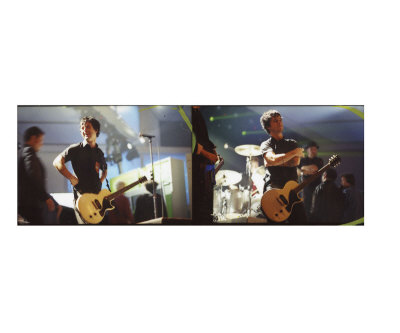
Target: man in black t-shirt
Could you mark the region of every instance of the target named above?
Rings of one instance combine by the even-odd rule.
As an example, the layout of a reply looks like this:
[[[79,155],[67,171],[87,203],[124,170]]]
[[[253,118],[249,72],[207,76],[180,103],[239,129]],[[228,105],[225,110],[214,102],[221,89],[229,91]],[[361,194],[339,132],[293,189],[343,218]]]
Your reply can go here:
[[[317,143],[312,141],[307,144],[305,148],[307,152],[307,157],[301,159],[299,167],[303,181],[310,177],[323,167],[323,160],[317,156],[319,147]],[[315,189],[321,182],[321,177],[319,177],[305,187],[303,191],[303,196],[304,204],[306,212],[308,218],[310,218],[310,213],[313,193]]]
[[[261,144],[261,149],[266,169],[264,192],[274,188],[282,189],[288,180],[297,181],[297,167],[300,162],[300,158],[303,157],[303,149],[298,147],[296,141],[291,139],[285,139],[283,135],[283,125],[282,118],[279,112],[275,110],[268,110],[260,117],[260,122],[265,131],[272,137]],[[303,225],[307,224],[307,220],[303,203],[294,204],[290,217],[283,224]],[[269,223],[274,224],[271,220]]]
[[[65,177],[68,179],[73,186],[74,192],[74,196],[75,202],[78,197],[78,193],[99,193],[103,182],[107,175],[107,165],[102,151],[95,142],[100,133],[100,124],[94,117],[83,117],[80,121],[80,131],[83,138],[82,142],[70,146],[57,156],[53,162],[54,167]],[[75,174],[71,174],[64,164],[70,160]],[[81,222],[77,213],[78,222]],[[101,169],[101,178],[100,176]]]

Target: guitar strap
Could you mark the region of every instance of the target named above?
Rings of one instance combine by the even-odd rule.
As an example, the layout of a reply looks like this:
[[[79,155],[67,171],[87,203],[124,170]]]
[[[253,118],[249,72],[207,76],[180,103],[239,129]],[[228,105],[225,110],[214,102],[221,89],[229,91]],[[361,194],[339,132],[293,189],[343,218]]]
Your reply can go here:
[[[107,176],[106,179],[106,185],[109,191],[111,192],[111,190],[109,184]]]

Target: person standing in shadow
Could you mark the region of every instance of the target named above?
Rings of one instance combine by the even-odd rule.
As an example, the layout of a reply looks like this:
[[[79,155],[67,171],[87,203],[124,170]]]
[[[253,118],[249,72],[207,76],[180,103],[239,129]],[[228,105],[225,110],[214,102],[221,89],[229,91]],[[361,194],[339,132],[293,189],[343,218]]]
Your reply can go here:
[[[148,181],[150,182],[145,183],[145,188],[149,193],[144,194],[139,196],[136,200],[134,218],[135,223],[137,223],[153,219],[155,218],[154,213],[153,187],[152,181]],[[158,218],[163,216],[167,216],[167,212],[165,203],[162,197],[159,193],[156,193],[157,217]],[[158,183],[154,182],[156,188],[157,190]]]
[[[342,221],[344,210],[344,197],[339,187],[335,183],[337,176],[337,172],[333,168],[329,168],[322,174],[322,183],[317,186],[313,194],[311,210],[311,223],[315,225],[339,225]]]
[[[129,200],[123,193],[114,199],[111,204],[115,206],[115,208],[109,211],[108,220],[108,224],[115,225],[125,225],[134,223],[134,218],[130,204]],[[119,181],[116,185],[116,190],[118,191],[125,187],[125,182]]]
[[[354,175],[349,173],[350,174],[343,174],[341,177],[341,185],[342,191],[344,195],[345,204],[344,209],[343,223],[351,222],[359,219],[364,216],[364,205],[363,196],[361,192],[355,186],[355,179]]]
[[[37,154],[42,147],[45,133],[38,127],[34,126],[27,129],[24,134],[24,146],[21,151],[18,161],[18,214],[27,220],[32,225],[40,225],[44,224],[46,207],[49,212],[55,211],[56,204],[46,189],[45,182],[46,175],[45,170]]]

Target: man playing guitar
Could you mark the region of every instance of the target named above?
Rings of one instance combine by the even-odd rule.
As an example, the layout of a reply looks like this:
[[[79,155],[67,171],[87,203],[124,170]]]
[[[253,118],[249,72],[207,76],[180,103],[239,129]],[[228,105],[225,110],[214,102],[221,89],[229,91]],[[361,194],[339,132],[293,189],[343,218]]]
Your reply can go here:
[[[70,146],[57,156],[53,162],[54,167],[65,177],[70,181],[74,188],[74,201],[76,202],[79,194],[90,193],[99,193],[103,182],[107,175],[107,165],[102,151],[95,142],[100,133],[100,123],[94,117],[83,117],[80,121],[80,132],[84,141]],[[69,161],[71,161],[75,175],[71,174],[64,164]],[[75,213],[79,224],[84,224],[77,212]]]
[[[303,157],[303,149],[299,148],[295,140],[283,138],[283,125],[282,118],[279,112],[275,110],[268,110],[260,117],[260,122],[265,131],[270,135],[270,138],[261,144],[261,149],[266,169],[264,192],[274,188],[282,189],[289,180],[297,181],[297,167],[300,162],[300,158]],[[293,210],[290,216],[283,224],[302,225],[307,224],[307,219],[303,203],[294,205]],[[269,223],[274,224],[271,220]]]

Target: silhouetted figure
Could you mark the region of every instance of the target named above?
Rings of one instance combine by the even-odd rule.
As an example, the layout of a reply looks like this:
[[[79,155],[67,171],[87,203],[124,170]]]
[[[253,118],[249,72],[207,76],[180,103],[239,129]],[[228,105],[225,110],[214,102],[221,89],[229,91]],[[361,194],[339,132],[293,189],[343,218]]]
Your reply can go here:
[[[45,170],[37,154],[42,146],[44,138],[44,132],[39,128],[35,126],[27,129],[24,134],[24,146],[20,152],[18,163],[18,213],[33,225],[37,225],[44,224],[45,218],[45,213],[47,210],[51,212],[55,211],[55,203],[46,190],[45,181]]]
[[[353,174],[343,174],[341,177],[342,192],[343,192],[345,201],[344,206],[344,210],[343,223],[351,222],[359,219],[364,216],[364,200],[363,195],[355,186],[355,178]]]
[[[199,106],[192,106],[192,116],[193,132],[195,136],[195,143],[192,154],[192,216],[193,224],[211,224],[213,221],[213,190],[215,179],[214,166],[218,159],[214,143],[209,139],[207,127]]]
[[[317,156],[319,147],[317,143],[312,141],[307,144],[305,148],[307,153],[307,157],[301,158],[300,162],[299,167],[301,171],[302,181],[306,180],[314,174],[323,167],[323,160]],[[303,191],[303,199],[306,212],[308,218],[310,218],[310,213],[312,201],[312,197],[315,189],[321,182],[321,177],[319,177],[306,186]]]
[[[114,210],[109,211],[108,218],[108,224],[115,225],[132,224],[134,223],[134,219],[131,208],[129,200],[123,193],[114,199],[111,204],[115,206]],[[124,182],[117,182],[116,187],[117,191],[121,189],[126,186]]]
[[[342,221],[344,210],[344,197],[339,187],[335,183],[337,176],[335,169],[329,168],[322,174],[322,183],[316,187],[315,191],[314,191],[311,209],[311,223],[317,225],[339,225]]]
[[[149,193],[144,194],[139,196],[136,200],[134,218],[135,223],[137,223],[150,220],[155,218],[154,215],[153,187],[152,181],[145,183],[145,188]],[[160,194],[156,193],[157,214],[157,218],[164,216],[167,216],[167,212],[165,202]],[[158,185],[156,181],[155,184],[156,190]],[[164,214],[161,213],[164,212]]]

